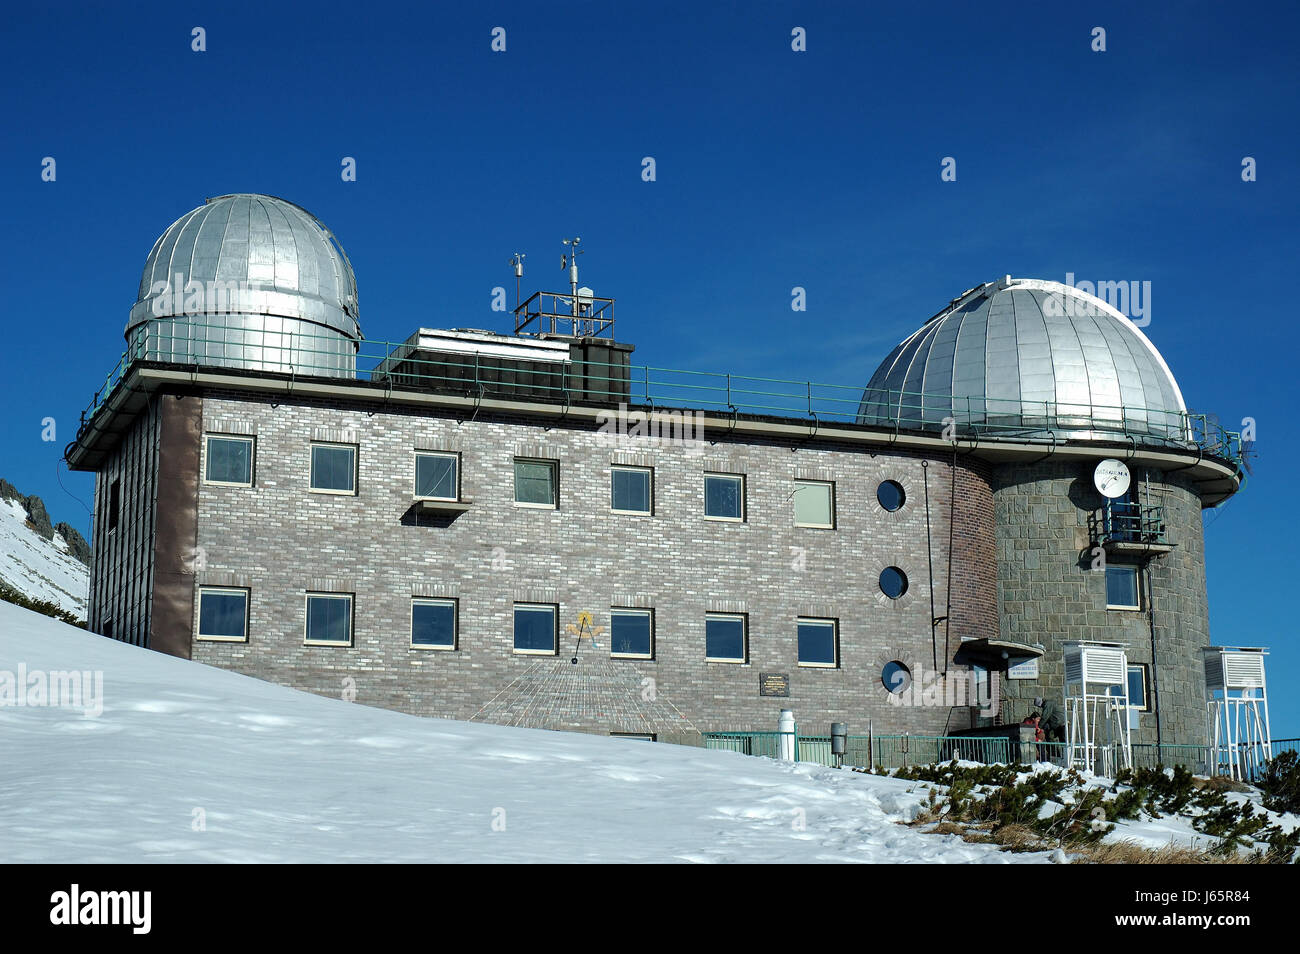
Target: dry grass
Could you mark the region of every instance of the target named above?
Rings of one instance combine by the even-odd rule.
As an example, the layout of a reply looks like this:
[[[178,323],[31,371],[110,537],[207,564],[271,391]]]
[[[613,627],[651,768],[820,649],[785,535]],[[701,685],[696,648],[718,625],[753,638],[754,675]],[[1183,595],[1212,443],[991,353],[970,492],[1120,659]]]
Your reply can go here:
[[[1240,781],[1224,776],[1202,777],[1197,776],[1192,778],[1191,783],[1192,787],[1198,789],[1205,789],[1216,792],[1230,791],[1237,792],[1249,792],[1251,787]]]
[[[1261,863],[1259,856],[1234,853],[1227,855],[1214,854],[1206,850],[1170,845],[1154,848],[1143,846],[1130,840],[1086,845],[1070,851],[1072,862],[1090,864],[1252,864]]]
[[[1065,849],[1074,864],[1256,864],[1266,862],[1261,856],[1236,853],[1225,856],[1206,850],[1173,845],[1151,848],[1130,840],[1078,845]],[[1015,853],[1052,851],[1059,845],[1044,839],[1028,826],[1008,825],[995,829],[992,822],[973,824],[940,820],[936,813],[926,812],[936,817],[927,819],[920,817],[910,823],[911,827],[931,826],[925,833],[957,835],[969,843],[994,844]]]

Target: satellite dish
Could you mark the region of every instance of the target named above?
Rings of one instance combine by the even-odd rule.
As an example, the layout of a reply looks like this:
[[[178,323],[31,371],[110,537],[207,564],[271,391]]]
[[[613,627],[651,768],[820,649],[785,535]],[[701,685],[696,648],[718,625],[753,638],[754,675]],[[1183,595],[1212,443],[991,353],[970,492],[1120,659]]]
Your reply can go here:
[[[1128,468],[1124,463],[1116,459],[1105,459],[1098,464],[1094,472],[1094,484],[1097,490],[1104,496],[1111,499],[1122,497],[1129,489],[1131,482],[1131,476]]]

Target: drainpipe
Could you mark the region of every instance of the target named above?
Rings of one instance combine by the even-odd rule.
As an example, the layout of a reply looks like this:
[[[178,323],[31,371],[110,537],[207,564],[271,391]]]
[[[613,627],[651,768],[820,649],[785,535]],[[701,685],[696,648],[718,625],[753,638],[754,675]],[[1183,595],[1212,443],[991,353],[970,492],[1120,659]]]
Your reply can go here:
[[[1158,684],[1158,667],[1154,590],[1152,583],[1151,560],[1148,556],[1145,567],[1146,573],[1148,611],[1150,626],[1151,658],[1151,685],[1152,709],[1155,717],[1157,752],[1159,756],[1162,739],[1161,721]]]

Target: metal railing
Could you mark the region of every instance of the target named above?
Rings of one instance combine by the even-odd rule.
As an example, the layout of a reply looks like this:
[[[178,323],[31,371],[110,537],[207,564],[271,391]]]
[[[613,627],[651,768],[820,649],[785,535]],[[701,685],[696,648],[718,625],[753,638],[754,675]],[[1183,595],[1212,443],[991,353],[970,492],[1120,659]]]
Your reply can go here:
[[[265,331],[213,321],[199,322],[176,318],[142,325],[81,416],[84,427],[138,362],[237,369],[299,377],[345,378],[384,388],[445,391],[482,397],[519,395],[522,387],[530,400],[559,403],[622,402],[652,409],[689,409],[801,420],[814,425],[831,422],[858,424],[895,432],[941,433],[951,417],[957,441],[984,438],[1016,439],[1033,442],[1064,440],[1082,433],[1125,443],[1191,449],[1239,465],[1242,455],[1241,434],[1226,430],[1207,415],[1132,407],[1010,401],[885,390],[874,391],[855,386],[659,367],[573,360],[563,363],[564,372],[542,372],[509,359],[474,354],[436,357],[410,351],[409,342],[357,341],[355,357],[340,354],[340,335],[273,332],[270,318]],[[402,374],[388,373],[400,359]]]
[[[1063,765],[1067,757],[1066,742],[1019,742],[1002,737],[929,736],[904,734],[876,736],[848,736],[843,764],[851,767],[893,769],[950,762],[954,759],[991,764],[1046,762]],[[1213,767],[1213,749],[1207,745],[1132,743],[1133,768],[1148,768],[1182,766],[1199,775],[1208,775]],[[781,733],[769,731],[742,732],[704,732],[704,747],[778,759]],[[829,736],[796,735],[795,760],[835,767]],[[1273,739],[1272,748],[1275,757],[1283,751],[1300,748],[1300,739]]]
[[[1108,499],[1101,512],[1097,530],[1097,542],[1103,544],[1114,543],[1167,544],[1165,508],[1159,505],[1146,505],[1131,501]]]

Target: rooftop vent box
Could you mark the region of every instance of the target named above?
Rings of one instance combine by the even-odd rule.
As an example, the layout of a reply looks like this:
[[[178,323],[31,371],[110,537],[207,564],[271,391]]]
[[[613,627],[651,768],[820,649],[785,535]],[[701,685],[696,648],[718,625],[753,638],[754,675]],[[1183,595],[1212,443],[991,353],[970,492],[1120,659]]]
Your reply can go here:
[[[629,400],[629,358],[634,346],[607,340],[502,335],[474,329],[441,330],[420,328],[376,367],[372,379],[398,388],[562,403],[566,402],[607,403]]]

